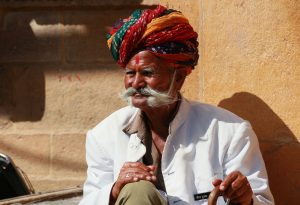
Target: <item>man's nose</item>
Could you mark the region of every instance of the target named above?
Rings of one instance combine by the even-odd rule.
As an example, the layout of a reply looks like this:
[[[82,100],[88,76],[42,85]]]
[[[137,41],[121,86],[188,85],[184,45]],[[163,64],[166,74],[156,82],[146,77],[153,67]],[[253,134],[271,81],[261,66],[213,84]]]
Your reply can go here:
[[[144,79],[140,74],[136,74],[133,80],[132,85],[133,88],[137,89],[145,87],[145,83]]]

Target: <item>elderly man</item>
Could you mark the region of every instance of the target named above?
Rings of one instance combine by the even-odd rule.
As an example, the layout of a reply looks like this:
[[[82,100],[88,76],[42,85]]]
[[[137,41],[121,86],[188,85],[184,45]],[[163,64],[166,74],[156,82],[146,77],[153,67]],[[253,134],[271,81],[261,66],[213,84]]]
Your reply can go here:
[[[108,36],[108,45],[114,58],[125,71],[124,82],[126,89],[122,96],[131,105],[113,113],[94,128],[88,132],[86,145],[88,169],[87,174],[87,179],[84,186],[84,194],[81,204],[94,205],[122,204],[131,205],[171,205],[206,204],[208,194],[215,186],[219,186],[223,196],[218,199],[218,204],[224,204],[228,201],[237,204],[245,205],[256,204],[273,204],[273,198],[268,186],[267,174],[256,137],[248,122],[225,110],[209,105],[188,101],[179,92],[187,75],[193,70],[198,60],[197,35],[185,17],[178,11],[168,9],[159,5],[156,9],[136,10],[129,18],[118,21],[114,26]]]

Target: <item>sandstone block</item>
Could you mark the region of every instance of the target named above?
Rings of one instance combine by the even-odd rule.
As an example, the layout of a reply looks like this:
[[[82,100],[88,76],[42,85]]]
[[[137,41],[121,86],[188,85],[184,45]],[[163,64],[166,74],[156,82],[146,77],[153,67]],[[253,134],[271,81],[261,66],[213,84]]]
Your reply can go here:
[[[52,138],[52,148],[51,165],[52,163],[51,175],[56,178],[64,179],[64,177],[69,178],[73,177],[80,178],[80,177],[84,178],[86,172],[85,149],[85,134],[62,134],[58,135],[54,135]]]
[[[60,48],[61,38],[60,17],[59,12],[53,11],[14,11],[5,13],[3,20],[3,26],[0,35],[0,63],[9,62],[59,62],[61,54]]]
[[[43,135],[45,134],[37,135],[38,134],[32,135],[26,135],[18,134],[4,135],[0,134],[0,148],[1,152],[6,154],[10,156],[18,167],[19,167],[28,175],[30,180],[34,176],[39,176],[43,175],[44,176],[49,174],[50,162],[50,140],[49,135]]]
[[[54,65],[41,67],[37,65],[33,66],[29,66],[27,71],[22,68],[23,67],[8,69],[9,73],[24,73],[21,75],[16,75],[16,78],[12,78],[0,75],[0,97],[3,101],[0,102],[0,126],[2,129],[1,133],[13,133],[22,131],[23,134],[40,133],[84,133],[93,127],[104,118],[117,109],[124,106],[125,102],[120,99],[119,95],[123,88],[123,71],[114,64],[110,65],[68,66],[55,67]],[[32,118],[33,114],[44,106],[44,110],[38,118]],[[3,102],[8,102],[9,106],[4,106]]]
[[[6,66],[1,69],[0,80],[0,109],[2,109],[2,114],[0,110],[0,118],[8,120],[0,124],[0,126],[7,127],[9,126],[10,120],[14,122],[23,121],[37,121],[41,119],[43,115],[44,110],[45,96],[45,79],[43,71],[40,67],[36,68],[29,67],[25,66],[14,67]]]
[[[53,179],[55,178],[49,179],[51,178],[46,179],[38,178],[40,179],[36,178],[32,180],[31,179],[32,184],[35,189],[36,192],[45,192],[56,191],[64,189],[77,187],[80,186],[82,187],[84,182],[84,180],[83,178],[71,179],[63,179],[59,178]]]
[[[121,9],[106,9],[101,11],[97,10],[67,11],[64,12],[65,18],[65,24],[64,28],[65,36],[65,49],[66,61],[70,63],[112,63],[114,62],[108,49],[106,41],[106,35],[109,29],[117,19],[122,18],[128,17],[131,13],[133,9],[125,9],[119,10]]]
[[[124,105],[124,102],[118,97],[123,88],[122,78],[123,72],[118,69],[114,66],[104,65],[94,66],[82,66],[85,68],[81,70],[52,70],[46,71],[46,94],[45,111],[41,125],[42,126],[50,127],[58,132],[76,133],[77,132],[85,133],[86,131],[94,126],[101,120],[115,110]]]

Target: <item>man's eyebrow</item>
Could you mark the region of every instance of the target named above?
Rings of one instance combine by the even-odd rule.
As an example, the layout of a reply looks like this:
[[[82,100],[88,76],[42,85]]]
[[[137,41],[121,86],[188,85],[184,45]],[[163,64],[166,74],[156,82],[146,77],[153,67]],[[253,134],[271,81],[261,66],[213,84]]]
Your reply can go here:
[[[151,66],[146,66],[140,70],[144,71],[153,71],[155,69]]]
[[[154,70],[155,66],[151,65],[146,65],[142,67],[141,70]],[[126,72],[127,71],[131,71],[135,69],[127,68],[127,66],[124,70]]]
[[[134,70],[126,67],[124,70],[125,72]]]

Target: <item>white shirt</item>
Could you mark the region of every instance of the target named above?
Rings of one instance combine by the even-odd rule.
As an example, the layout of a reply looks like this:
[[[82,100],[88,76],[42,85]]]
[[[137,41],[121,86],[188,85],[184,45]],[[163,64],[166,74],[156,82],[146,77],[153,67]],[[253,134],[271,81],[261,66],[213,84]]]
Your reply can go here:
[[[194,205],[207,204],[207,200],[195,200],[193,195],[206,192],[213,190],[212,179],[217,178],[224,179],[227,175],[233,171],[239,171],[246,176],[251,186],[254,193],[253,198],[254,205],[265,204],[273,204],[273,197],[269,189],[267,175],[263,159],[260,152],[257,138],[249,123],[226,110],[216,107],[196,102],[191,102],[183,98],[178,112],[169,127],[169,135],[166,141],[162,156],[161,164],[162,172],[164,178],[168,199],[170,205]],[[132,121],[138,112],[138,108],[126,107],[115,112],[105,119],[94,128],[87,133],[86,148],[86,157],[88,166],[87,175],[87,179],[84,185],[84,195],[80,205],[108,205],[110,193],[113,184],[117,179],[122,166],[127,160],[132,162],[141,160],[147,150],[135,133],[129,136],[122,131],[125,126]],[[223,198],[219,197],[218,204],[225,204]]]

